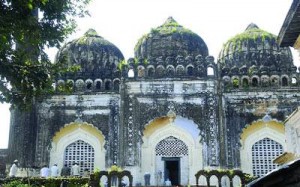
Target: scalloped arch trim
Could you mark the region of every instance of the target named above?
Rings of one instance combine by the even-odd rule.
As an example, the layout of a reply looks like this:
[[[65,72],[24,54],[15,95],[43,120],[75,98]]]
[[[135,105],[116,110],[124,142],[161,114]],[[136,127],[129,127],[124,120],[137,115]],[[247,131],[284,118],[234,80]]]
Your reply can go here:
[[[278,132],[283,134],[285,133],[285,129],[283,123],[279,121],[275,120],[268,121],[266,122],[262,120],[257,120],[259,121],[254,121],[254,122],[247,126],[243,129],[240,138],[241,136],[241,142],[245,142],[245,141],[248,137],[254,133],[255,133],[263,129],[264,128],[270,128]]]
[[[167,116],[164,116],[156,118],[151,121],[146,125],[144,130],[143,133],[145,137],[149,137],[150,136],[159,128],[166,126],[170,123],[171,118]]]
[[[69,134],[79,129],[80,129],[87,132],[96,137],[100,140],[100,142],[104,143],[105,138],[101,131],[96,127],[93,125],[86,122],[79,123],[75,122],[71,122],[71,123],[64,125],[64,127],[60,128],[61,129],[57,132],[55,134],[52,140],[53,140],[54,143],[58,143],[60,139]]]

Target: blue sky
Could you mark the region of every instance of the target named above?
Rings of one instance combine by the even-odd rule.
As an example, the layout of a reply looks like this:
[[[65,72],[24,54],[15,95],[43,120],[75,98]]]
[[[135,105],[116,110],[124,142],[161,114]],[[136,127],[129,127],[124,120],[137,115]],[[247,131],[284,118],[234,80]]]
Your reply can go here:
[[[133,53],[134,47],[140,37],[149,32],[151,29],[163,24],[166,19],[171,16],[181,25],[191,30],[201,36],[208,46],[209,52],[216,59],[223,45],[228,39],[245,30],[248,24],[255,23],[262,29],[277,35],[279,32],[292,1],[293,0],[125,0],[93,0],[89,7],[91,16],[85,18],[77,19],[78,25],[77,32],[70,36],[69,40],[82,36],[89,28],[94,28],[98,34],[114,44],[121,50],[126,59],[133,57]],[[0,148],[7,147],[9,125],[9,118],[8,105],[0,105]],[[52,61],[57,51],[51,48],[48,52]],[[299,57],[293,59],[298,67]],[[293,51],[295,57],[298,55]]]

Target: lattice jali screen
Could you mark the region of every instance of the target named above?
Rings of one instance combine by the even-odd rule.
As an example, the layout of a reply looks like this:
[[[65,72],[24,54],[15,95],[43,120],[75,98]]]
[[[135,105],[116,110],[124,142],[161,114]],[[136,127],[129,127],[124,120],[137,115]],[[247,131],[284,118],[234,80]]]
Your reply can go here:
[[[268,138],[265,138],[255,143],[252,147],[252,159],[253,175],[256,176],[262,176],[266,174],[277,167],[277,164],[273,164],[273,160],[277,157],[283,153],[283,146],[277,142],[273,140]]]
[[[86,169],[87,169],[91,172],[92,171],[94,171],[94,148],[89,144],[81,140],[77,140],[66,147],[64,157],[64,163],[68,165],[70,167],[76,162],[79,164],[81,173]]]
[[[168,137],[158,143],[155,148],[155,152],[157,156],[164,156],[175,157],[179,156],[188,155],[188,147],[183,141],[176,138],[172,136]]]

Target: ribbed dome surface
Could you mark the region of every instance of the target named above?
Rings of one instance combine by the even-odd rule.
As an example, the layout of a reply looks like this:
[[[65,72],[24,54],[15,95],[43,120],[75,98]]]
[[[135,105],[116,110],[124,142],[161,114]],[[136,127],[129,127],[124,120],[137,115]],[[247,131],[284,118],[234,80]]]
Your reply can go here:
[[[76,65],[80,65],[81,67],[80,73],[82,77],[86,76],[86,78],[94,78],[92,77],[102,78],[107,76],[111,76],[113,71],[116,71],[118,63],[124,59],[124,58],[120,50],[113,44],[106,40],[102,37],[98,35],[96,31],[90,28],[83,36],[68,43],[63,46],[59,51],[56,58],[56,62],[65,63],[69,66]]]
[[[240,67],[244,66],[248,67],[255,66],[259,67],[260,66],[270,67],[271,66],[292,66],[292,56],[291,52],[289,48],[280,48],[276,41],[276,36],[272,34],[258,28],[255,24],[251,23],[244,32],[235,36],[226,42],[224,46],[219,55],[218,61],[222,66],[233,67],[233,66]]]
[[[135,47],[135,57],[139,59],[155,59],[161,57],[164,59],[167,57],[186,56],[190,56],[194,57],[198,55],[202,55],[204,57],[208,56],[208,49],[205,43],[201,37],[189,30],[185,28],[180,25],[171,17],[166,20],[164,24],[154,29],[152,29],[150,33],[145,35],[141,38],[139,40]]]

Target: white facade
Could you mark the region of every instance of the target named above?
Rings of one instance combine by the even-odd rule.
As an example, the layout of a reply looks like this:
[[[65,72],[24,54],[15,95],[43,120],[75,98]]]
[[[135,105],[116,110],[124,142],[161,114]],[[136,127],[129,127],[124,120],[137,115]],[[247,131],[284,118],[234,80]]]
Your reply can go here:
[[[294,153],[296,157],[299,157],[300,153],[300,114],[299,107],[297,110],[293,112],[290,116],[285,122],[285,133],[287,145],[287,152]]]

